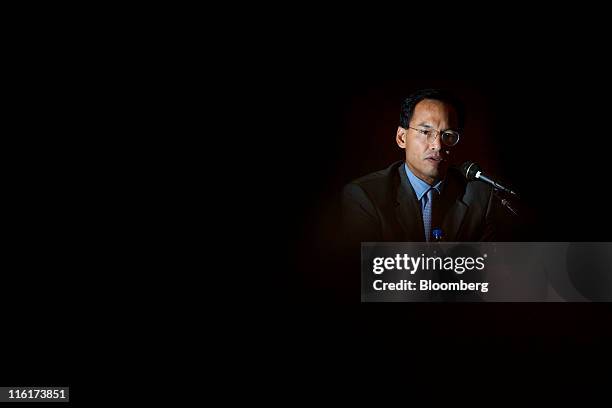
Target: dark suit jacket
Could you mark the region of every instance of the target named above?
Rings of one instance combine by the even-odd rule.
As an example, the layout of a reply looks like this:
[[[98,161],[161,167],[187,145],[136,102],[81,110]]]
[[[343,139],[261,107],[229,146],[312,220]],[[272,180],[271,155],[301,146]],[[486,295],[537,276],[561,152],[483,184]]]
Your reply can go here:
[[[349,240],[358,242],[403,241],[425,241],[421,206],[403,168],[404,161],[399,161],[386,168],[353,181],[344,188],[342,203],[343,221]],[[434,207],[434,220],[431,228],[442,227],[445,241],[489,241],[495,239],[494,221],[495,203],[491,187],[480,181],[467,182],[456,169],[450,168],[445,179],[441,194]]]

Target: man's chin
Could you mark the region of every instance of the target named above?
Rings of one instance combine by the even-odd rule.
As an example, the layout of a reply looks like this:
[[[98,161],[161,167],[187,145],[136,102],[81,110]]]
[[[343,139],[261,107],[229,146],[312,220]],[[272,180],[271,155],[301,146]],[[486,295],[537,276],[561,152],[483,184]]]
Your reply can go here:
[[[427,174],[427,176],[435,180],[439,180],[445,176],[446,172],[446,167],[444,164],[440,164],[440,165],[431,169]]]

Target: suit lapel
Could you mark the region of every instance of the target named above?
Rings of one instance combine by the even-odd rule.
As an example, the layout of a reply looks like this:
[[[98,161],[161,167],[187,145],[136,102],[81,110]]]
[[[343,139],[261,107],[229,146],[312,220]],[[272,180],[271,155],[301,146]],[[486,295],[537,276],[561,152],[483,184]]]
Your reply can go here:
[[[399,184],[397,190],[397,194],[396,217],[404,232],[406,241],[424,241],[425,236],[422,218],[422,214],[420,204],[417,199],[416,195],[406,175],[403,164],[398,167],[399,177]]]
[[[442,229],[445,231],[447,241],[456,241],[462,225],[463,220],[467,211],[468,206],[459,199],[457,199],[451,207],[444,220]]]
[[[462,200],[465,193],[465,184],[455,177],[453,172],[450,168],[445,181],[445,185],[442,194],[440,205],[440,214],[445,214],[442,224],[442,229],[444,232],[446,241],[456,241],[459,235],[468,207]]]

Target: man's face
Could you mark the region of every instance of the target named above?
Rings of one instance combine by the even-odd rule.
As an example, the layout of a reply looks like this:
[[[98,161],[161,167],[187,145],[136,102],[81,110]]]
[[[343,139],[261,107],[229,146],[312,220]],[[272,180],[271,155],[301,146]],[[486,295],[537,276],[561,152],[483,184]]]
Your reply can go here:
[[[448,152],[450,148],[442,144],[439,133],[434,131],[457,130],[457,113],[452,106],[437,100],[426,99],[419,102],[415,107],[408,129],[398,127],[396,139],[399,146],[405,150],[406,163],[410,170],[420,179],[431,185],[436,181],[444,177],[448,164]],[[418,131],[410,128],[426,130],[433,129],[435,137],[429,143],[426,136]]]

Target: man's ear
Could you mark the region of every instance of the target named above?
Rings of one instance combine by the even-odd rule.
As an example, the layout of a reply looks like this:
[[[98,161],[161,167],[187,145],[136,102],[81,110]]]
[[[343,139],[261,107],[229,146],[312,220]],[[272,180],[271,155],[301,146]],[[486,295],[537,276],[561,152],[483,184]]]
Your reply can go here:
[[[398,145],[400,148],[404,149],[406,148],[406,144],[407,130],[403,128],[400,126],[398,126],[397,131],[396,137],[396,141]]]

